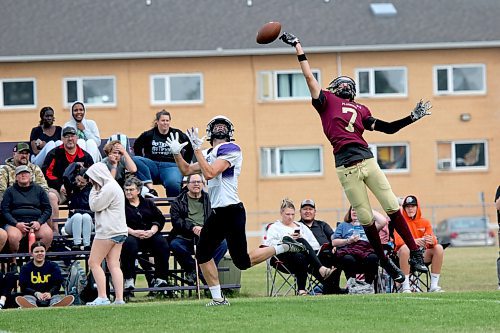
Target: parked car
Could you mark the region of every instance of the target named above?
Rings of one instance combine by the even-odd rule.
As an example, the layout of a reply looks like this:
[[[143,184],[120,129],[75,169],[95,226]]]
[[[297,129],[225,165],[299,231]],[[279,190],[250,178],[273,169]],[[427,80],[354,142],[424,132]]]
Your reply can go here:
[[[488,219],[482,216],[464,216],[460,217],[454,217],[443,220],[437,225],[434,231],[438,239],[440,244],[450,244],[450,246],[490,246],[496,244],[496,231],[493,226],[488,223]]]

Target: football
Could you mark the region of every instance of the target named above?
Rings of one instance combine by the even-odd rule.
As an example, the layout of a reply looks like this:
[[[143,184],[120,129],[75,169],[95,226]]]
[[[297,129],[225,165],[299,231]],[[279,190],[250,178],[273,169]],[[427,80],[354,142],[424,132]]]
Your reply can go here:
[[[265,24],[258,30],[256,38],[256,42],[260,44],[267,44],[272,42],[277,39],[280,34],[281,30],[281,24],[278,22],[269,22]]]

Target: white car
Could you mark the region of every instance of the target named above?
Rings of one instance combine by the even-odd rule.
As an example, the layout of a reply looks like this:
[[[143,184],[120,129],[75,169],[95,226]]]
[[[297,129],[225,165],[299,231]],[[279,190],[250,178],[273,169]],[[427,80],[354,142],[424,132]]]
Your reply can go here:
[[[494,225],[489,223],[486,217],[480,216],[462,216],[460,217],[454,217],[441,221],[436,227],[434,231],[436,236],[441,244],[450,244],[450,246],[491,246],[496,243],[497,233]]]

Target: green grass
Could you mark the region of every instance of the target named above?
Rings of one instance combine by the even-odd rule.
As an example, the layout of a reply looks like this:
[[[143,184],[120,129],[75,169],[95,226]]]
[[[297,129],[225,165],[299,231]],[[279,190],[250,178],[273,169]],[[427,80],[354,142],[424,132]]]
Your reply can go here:
[[[323,296],[311,297],[288,297],[272,298],[264,297],[266,289],[265,276],[265,265],[260,265],[243,273],[241,293],[231,298],[231,307],[209,308],[203,307],[207,300],[178,300],[146,301],[140,297],[125,306],[115,307],[76,307],[56,309],[4,310],[0,311],[0,332],[92,332],[215,332],[286,332],[379,332],[383,331],[398,332],[500,332],[498,317],[500,310],[500,291],[496,290],[496,265],[497,247],[479,248],[451,248],[446,250],[445,263],[442,274],[442,287],[448,292],[438,293]]]

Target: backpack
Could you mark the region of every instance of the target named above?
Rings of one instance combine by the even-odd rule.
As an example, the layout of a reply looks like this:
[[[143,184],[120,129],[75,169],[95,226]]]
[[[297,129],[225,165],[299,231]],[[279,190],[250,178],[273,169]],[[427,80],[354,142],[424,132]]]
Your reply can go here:
[[[80,265],[79,261],[75,260],[70,266],[68,272],[68,276],[65,282],[65,294],[74,296],[74,305],[81,305],[83,304],[82,300],[80,296],[81,293],[87,285],[87,277],[84,270]]]

